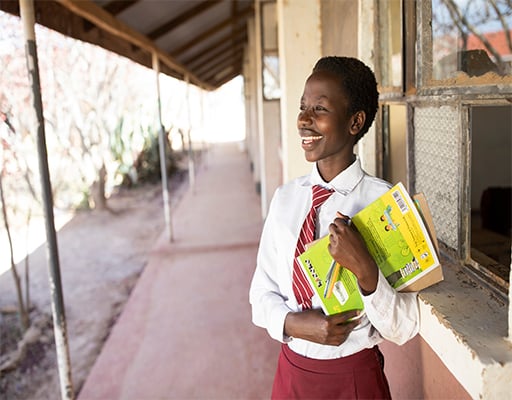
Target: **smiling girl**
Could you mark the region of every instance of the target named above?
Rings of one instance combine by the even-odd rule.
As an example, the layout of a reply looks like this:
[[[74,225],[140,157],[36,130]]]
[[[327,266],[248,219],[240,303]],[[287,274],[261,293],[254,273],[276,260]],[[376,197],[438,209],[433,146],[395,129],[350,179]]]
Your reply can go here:
[[[262,233],[257,258],[257,263],[250,290],[253,323],[268,330],[269,336],[282,343],[271,398],[320,399],[391,398],[383,367],[383,357],[377,345],[385,339],[401,345],[415,336],[419,329],[419,317],[416,293],[397,293],[387,282],[371,257],[359,234],[349,222],[349,218],[378,198],[390,188],[390,184],[363,171],[359,158],[354,154],[353,147],[368,130],[373,122],[378,108],[377,84],[373,72],[359,60],[346,57],[326,57],[319,60],[305,83],[297,121],[299,139],[307,161],[314,163],[311,173],[293,180],[277,189],[272,200]],[[294,268],[294,259],[303,249],[305,231],[312,231],[311,239],[329,234],[330,241],[329,250],[335,261],[356,274],[366,313],[362,316],[353,311],[327,316],[322,312],[318,301],[304,282],[300,271]],[[321,196],[321,204],[311,211],[312,204],[319,204],[319,198],[314,196]],[[314,226],[303,222],[311,216]]]

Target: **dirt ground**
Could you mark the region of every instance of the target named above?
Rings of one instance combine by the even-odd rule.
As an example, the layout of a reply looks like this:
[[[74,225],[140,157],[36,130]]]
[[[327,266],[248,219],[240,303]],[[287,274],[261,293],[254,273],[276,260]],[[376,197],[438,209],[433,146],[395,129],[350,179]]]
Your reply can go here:
[[[120,313],[148,259],[148,253],[164,230],[164,218],[161,185],[146,185],[135,189],[123,190],[113,195],[107,202],[111,211],[86,211],[77,213],[58,233],[58,249],[67,324],[73,386],[75,393],[79,392],[116,319]],[[36,249],[30,256],[30,292],[33,308],[31,316],[35,340],[27,348],[27,352],[16,369],[0,376],[0,398],[8,400],[40,400],[61,398],[51,316],[51,296],[48,281],[48,270],[45,245]],[[15,350],[16,343],[9,343],[16,315],[13,311],[17,305],[12,275],[9,270],[0,275],[0,322],[2,349],[0,365],[10,351]],[[188,186],[185,174],[178,174],[173,177],[170,184],[172,211]],[[23,269],[20,265],[18,272],[23,274]]]

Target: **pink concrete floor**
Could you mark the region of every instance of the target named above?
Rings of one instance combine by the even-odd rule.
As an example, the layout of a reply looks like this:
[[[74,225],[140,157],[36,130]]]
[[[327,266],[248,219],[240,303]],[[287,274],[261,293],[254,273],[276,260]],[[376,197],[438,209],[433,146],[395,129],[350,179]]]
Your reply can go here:
[[[269,397],[279,346],[268,337],[265,331],[252,325],[248,295],[248,290],[254,268],[258,241],[262,225],[259,197],[255,192],[247,155],[234,144],[219,144],[210,149],[206,160],[197,172],[194,188],[189,190],[173,209],[172,222],[174,241],[170,244],[163,233],[150,254],[148,263],[79,394],[79,400],[98,399],[106,400],[123,399],[264,399]]]

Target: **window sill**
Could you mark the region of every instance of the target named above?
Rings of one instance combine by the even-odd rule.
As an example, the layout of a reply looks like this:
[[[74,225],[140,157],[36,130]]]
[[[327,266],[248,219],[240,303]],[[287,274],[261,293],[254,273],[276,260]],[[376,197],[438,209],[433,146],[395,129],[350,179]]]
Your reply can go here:
[[[421,327],[420,334],[455,377],[473,398],[507,398],[512,391],[512,343],[507,339],[508,303],[497,297],[489,290],[482,287],[458,266],[443,257],[444,281],[422,291],[419,295]]]

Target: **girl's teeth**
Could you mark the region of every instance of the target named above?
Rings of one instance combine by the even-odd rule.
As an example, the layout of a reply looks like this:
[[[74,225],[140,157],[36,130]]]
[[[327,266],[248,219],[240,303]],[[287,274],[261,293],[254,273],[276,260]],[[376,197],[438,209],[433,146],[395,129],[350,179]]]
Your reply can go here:
[[[314,141],[319,140],[322,138],[319,136],[311,136],[309,137],[303,137],[302,140],[303,143],[308,144]]]

